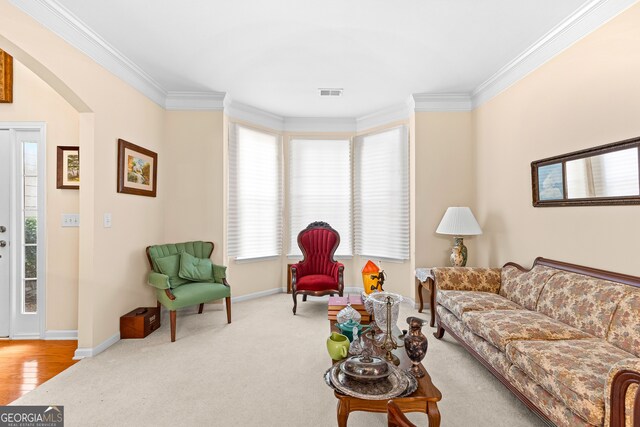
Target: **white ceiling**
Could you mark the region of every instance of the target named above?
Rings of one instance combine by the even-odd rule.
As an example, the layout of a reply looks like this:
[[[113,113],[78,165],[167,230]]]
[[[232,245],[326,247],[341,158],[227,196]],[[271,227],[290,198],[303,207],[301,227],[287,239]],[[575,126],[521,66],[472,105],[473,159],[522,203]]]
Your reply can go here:
[[[580,0],[326,0],[320,1],[298,0],[178,0],[56,0],[66,9],[116,50],[139,67],[165,91],[225,91],[236,100],[282,116],[301,117],[358,117],[404,101],[413,93],[470,93],[568,17],[590,1]],[[339,98],[320,98],[316,90],[321,87],[344,87],[344,95]]]

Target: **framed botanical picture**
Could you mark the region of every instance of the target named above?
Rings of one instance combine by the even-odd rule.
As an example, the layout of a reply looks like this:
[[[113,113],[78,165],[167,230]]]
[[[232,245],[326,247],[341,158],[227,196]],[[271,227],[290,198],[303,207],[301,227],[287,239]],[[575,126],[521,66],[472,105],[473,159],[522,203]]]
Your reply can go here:
[[[57,146],[57,183],[56,188],[61,189],[79,189],[80,183],[80,166],[79,147],[75,146]]]
[[[118,193],[125,193],[152,197],[156,197],[157,183],[157,153],[121,139],[118,139],[118,166],[117,189]]]

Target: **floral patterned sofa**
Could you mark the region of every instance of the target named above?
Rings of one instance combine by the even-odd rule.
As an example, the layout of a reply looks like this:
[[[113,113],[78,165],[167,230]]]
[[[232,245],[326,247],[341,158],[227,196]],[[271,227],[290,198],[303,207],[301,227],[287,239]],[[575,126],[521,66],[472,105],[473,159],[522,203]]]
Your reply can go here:
[[[433,269],[436,312],[437,339],[448,332],[482,363],[518,397],[542,418],[559,426],[640,426],[640,395],[637,391],[640,380],[640,278],[602,271],[538,257],[530,271],[510,262],[502,268],[469,268],[461,267],[437,268]]]

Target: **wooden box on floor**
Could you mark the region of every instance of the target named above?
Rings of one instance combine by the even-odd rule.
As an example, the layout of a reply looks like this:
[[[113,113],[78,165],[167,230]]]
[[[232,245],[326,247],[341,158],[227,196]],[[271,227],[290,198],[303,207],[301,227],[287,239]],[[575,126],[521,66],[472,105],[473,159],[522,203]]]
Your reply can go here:
[[[361,316],[361,324],[365,325],[370,323],[373,320],[371,315],[366,310],[362,301],[362,297],[358,295],[349,295],[342,297],[335,296],[329,298],[328,311],[328,319],[332,321],[336,321],[338,312],[347,306],[347,303],[351,303],[352,308],[359,312]]]
[[[133,338],[144,338],[152,332],[160,327],[160,316],[159,309],[155,307],[140,307],[124,315],[120,319],[120,334],[122,339]]]

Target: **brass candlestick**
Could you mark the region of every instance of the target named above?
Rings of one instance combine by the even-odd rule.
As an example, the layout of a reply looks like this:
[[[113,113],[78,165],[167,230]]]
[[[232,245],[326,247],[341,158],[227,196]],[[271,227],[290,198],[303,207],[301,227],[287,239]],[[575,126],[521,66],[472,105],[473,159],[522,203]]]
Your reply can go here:
[[[391,312],[392,304],[392,299],[389,295],[386,298],[387,317],[386,318],[386,333],[383,340],[380,344],[376,343],[376,347],[377,346],[387,351],[386,352],[385,359],[391,363],[397,366],[400,362],[398,357],[391,352],[399,347],[398,346],[393,337],[392,331],[391,320],[392,316]]]

